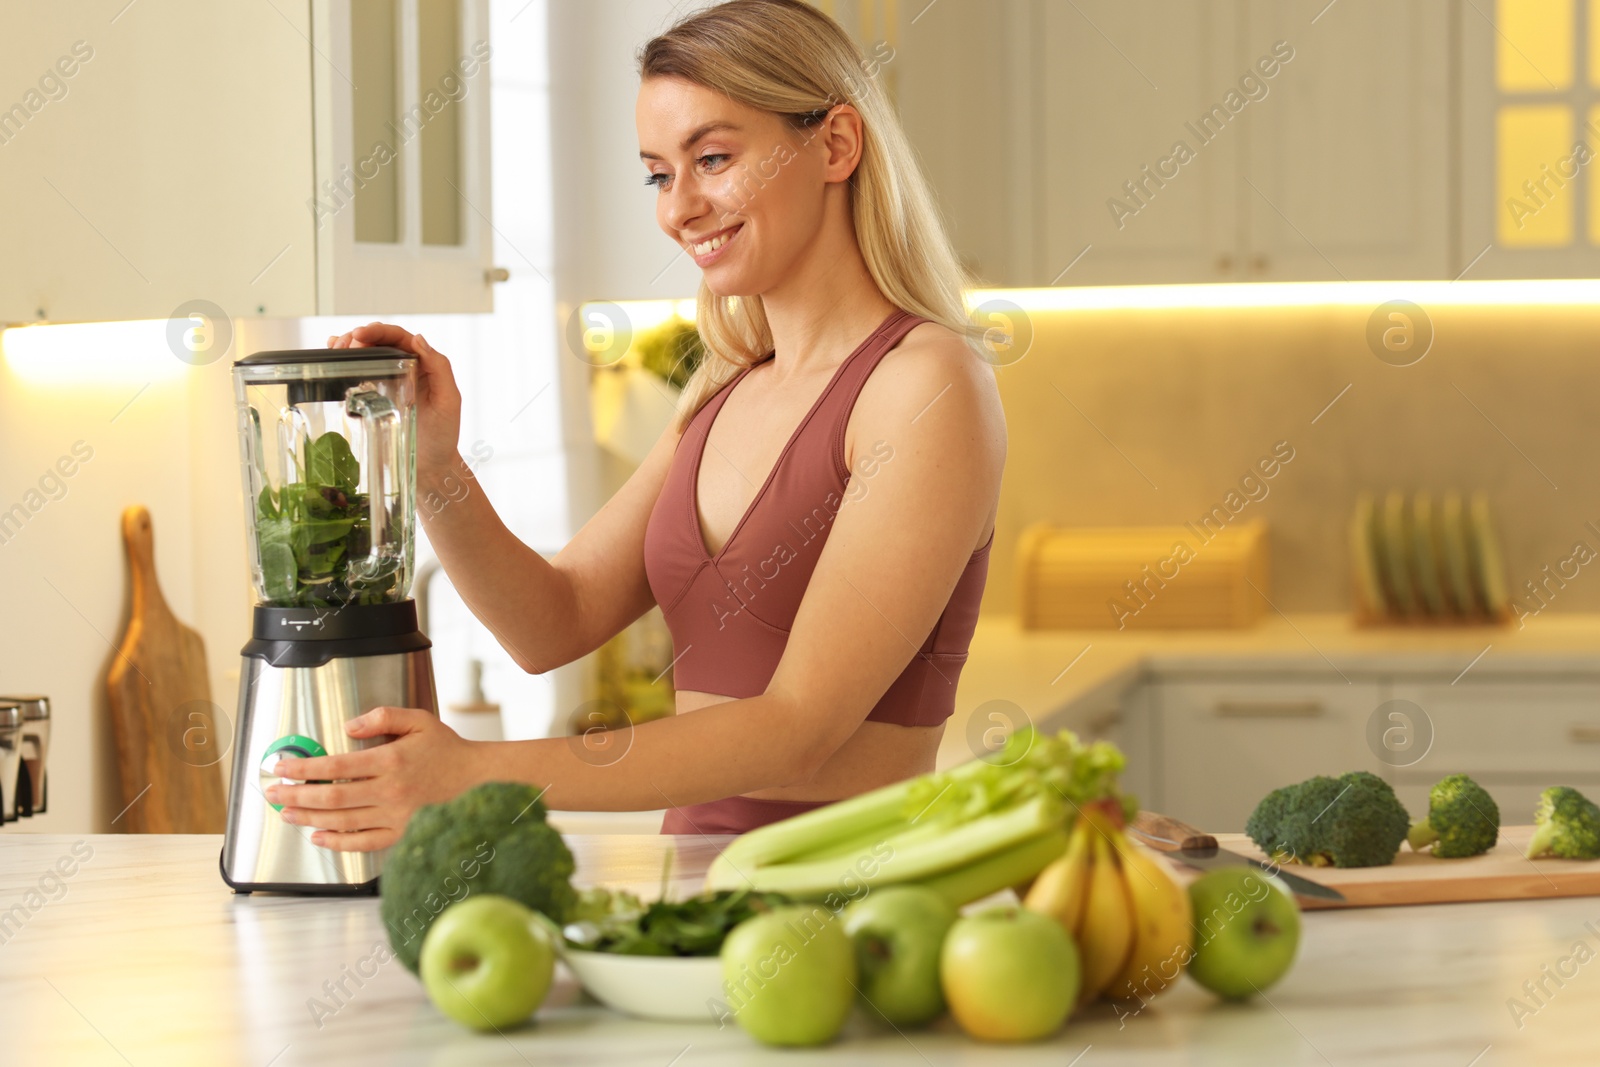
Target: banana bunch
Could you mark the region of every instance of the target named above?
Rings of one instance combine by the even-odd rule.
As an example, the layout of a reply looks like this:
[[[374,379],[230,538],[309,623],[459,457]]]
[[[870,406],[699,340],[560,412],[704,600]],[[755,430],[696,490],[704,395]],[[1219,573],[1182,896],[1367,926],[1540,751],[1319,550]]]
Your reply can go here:
[[[1174,982],[1192,955],[1191,909],[1188,894],[1152,855],[1130,844],[1123,835],[1120,819],[1106,810],[1087,807],[1072,831],[1065,853],[1040,872],[1025,895],[1024,906],[1057,919],[1073,937],[1079,951],[1081,968],[1080,1005],[1102,996],[1114,999],[1147,999]]]

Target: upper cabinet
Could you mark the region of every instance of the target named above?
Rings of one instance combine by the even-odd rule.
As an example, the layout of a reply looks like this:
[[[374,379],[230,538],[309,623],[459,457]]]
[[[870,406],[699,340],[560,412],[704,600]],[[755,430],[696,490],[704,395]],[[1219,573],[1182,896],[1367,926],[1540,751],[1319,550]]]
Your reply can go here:
[[[1114,0],[1082,0],[1073,4],[1045,3],[1039,9],[1044,59],[1034,74],[1040,139],[1036,146],[1040,241],[1033,270],[1017,278],[1033,284],[1090,284],[1126,279],[1160,282],[1215,280],[1236,275],[1241,253],[1241,200],[1237,194],[1242,139],[1227,109],[1211,112],[1237,79],[1237,20],[1232,2],[1201,0],[1175,5]]]
[[[1509,278],[1594,277],[1600,270],[1600,194],[1592,164],[1600,150],[1600,3],[1571,0],[1482,0],[1464,9],[1462,41],[1462,141],[1463,253],[1472,266],[1467,276]]]
[[[930,93],[901,92],[900,105],[966,260],[988,284],[1013,286],[1454,277],[1464,267],[1453,129],[1462,111],[1455,91],[1457,4],[1430,0],[1195,0],[1178,4],[1149,0],[945,0],[910,24],[899,56],[901,86],[953,82]],[[951,130],[981,131],[954,139]]]
[[[1245,108],[1238,199],[1242,206],[1241,257],[1235,275],[1246,280],[1337,280],[1453,277],[1465,263],[1453,267],[1450,122],[1450,6],[1437,0],[1347,0],[1329,5],[1327,0],[1250,0],[1245,5],[1238,70],[1254,70],[1263,57],[1284,59],[1276,78],[1258,80],[1271,92]]]
[[[312,0],[308,3],[214,3],[203,0],[68,0],[54,4],[8,4],[0,15],[0,69],[10,73],[0,101],[0,193],[9,209],[0,274],[0,323],[165,318],[206,303],[229,317],[492,310],[487,0]]]

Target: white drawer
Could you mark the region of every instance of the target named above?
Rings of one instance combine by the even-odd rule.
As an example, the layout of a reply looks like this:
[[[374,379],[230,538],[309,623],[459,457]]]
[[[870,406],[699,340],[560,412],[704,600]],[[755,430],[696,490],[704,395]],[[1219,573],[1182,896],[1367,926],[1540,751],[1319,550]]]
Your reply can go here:
[[[1382,702],[1377,682],[1307,682],[1156,682],[1151,705],[1155,726],[1157,764],[1149,777],[1155,788],[1142,804],[1212,832],[1240,832],[1257,803],[1272,789],[1319,774],[1336,775],[1359,768],[1378,772],[1384,768],[1366,742],[1368,720]]]
[[[1426,757],[1406,769],[1402,779],[1437,778],[1451,773],[1545,779],[1545,784],[1569,784],[1562,777],[1585,776],[1600,781],[1600,684],[1588,682],[1491,682],[1461,684],[1395,684],[1392,696],[1417,704],[1432,724],[1433,744]]]

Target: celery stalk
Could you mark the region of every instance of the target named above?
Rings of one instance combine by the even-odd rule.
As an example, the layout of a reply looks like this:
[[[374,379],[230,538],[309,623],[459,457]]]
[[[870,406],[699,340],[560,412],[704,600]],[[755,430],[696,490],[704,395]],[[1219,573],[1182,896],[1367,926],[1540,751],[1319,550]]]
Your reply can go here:
[[[726,857],[742,866],[752,867],[786,862],[807,852],[829,847],[846,838],[868,835],[883,827],[892,827],[902,821],[901,813],[914,779],[910,779],[815,809],[747,833],[730,843],[719,859]]]
[[[898,834],[887,834],[878,844],[892,850],[886,858],[870,849],[860,854],[799,863],[745,867],[738,861],[724,865],[725,855],[713,862],[707,876],[708,889],[749,887],[762,891],[776,891],[800,898],[818,898],[847,889],[853,882],[881,885],[924,880],[960,868],[1060,824],[1062,806],[1053,798],[1042,795],[1014,808],[981,817],[930,836],[924,836],[916,826],[904,841]],[[868,869],[862,870],[863,862],[871,859]]]
[[[723,854],[741,866],[749,867],[803,860],[814,855],[832,855],[844,842],[867,841],[866,847],[883,839],[894,827],[907,822],[904,810],[910,793],[919,780],[914,778],[901,781],[818,808],[744,834],[725,849]],[[982,759],[974,759],[945,772],[952,782],[958,782],[981,772],[987,765]]]
[[[1083,745],[1069,730],[1045,737],[1027,727],[1014,733],[994,758],[977,759],[950,769],[884,787],[753,831],[733,842],[709,867],[707,889],[751,888],[781,892],[803,899],[824,899],[843,889],[848,896],[861,887],[906,883],[932,884],[961,903],[1028,879],[1064,850],[1067,827],[1083,804],[1119,799],[1115,779],[1126,763],[1121,753],[1106,741]]]
[[[923,880],[919,883],[938,892],[957,907],[1007,888],[1016,886],[1037,874],[1065,852],[1069,836],[1068,829],[1054,827],[1044,833],[1027,839],[965,867],[953,869]]]
[[[898,828],[881,826],[833,847],[793,856],[789,862],[797,864],[848,857],[853,858],[870,852],[874,845],[890,840],[896,848],[923,840],[939,837],[948,832],[949,826],[943,821],[930,820],[914,823],[902,823]]]

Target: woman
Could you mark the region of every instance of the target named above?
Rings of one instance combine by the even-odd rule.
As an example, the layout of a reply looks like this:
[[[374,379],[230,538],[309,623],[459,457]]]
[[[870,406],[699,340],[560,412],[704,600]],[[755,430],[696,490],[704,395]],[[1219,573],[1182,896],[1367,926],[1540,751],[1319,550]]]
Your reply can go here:
[[[659,602],[674,638],[677,715],[634,728],[625,756],[603,758],[576,738],[469,743],[420,709],[376,708],[348,724],[352,736],[396,739],[361,752],[280,763],[284,777],[350,782],[282,785],[268,792],[289,821],[317,829],[311,840],[338,851],[389,847],[417,808],[493,779],[535,783],[552,809],[668,810],[663,833],[735,833],[932,769],[984,585],[1006,444],[994,374],[966,343],[962,273],[897,119],[859,51],[834,22],[800,0],[734,0],[688,17],[643,49],[636,123],[660,225],[703,269],[698,321],[709,354],[686,389],[679,417],[624,486],[551,561],[516,540],[480,492],[424,518],[429,538],[458,592],[524,669],[538,673],[587,654]],[[397,345],[420,356],[419,493],[470,475],[457,451],[460,401],[446,357],[400,327],[375,323],[330,340],[332,346]]]

